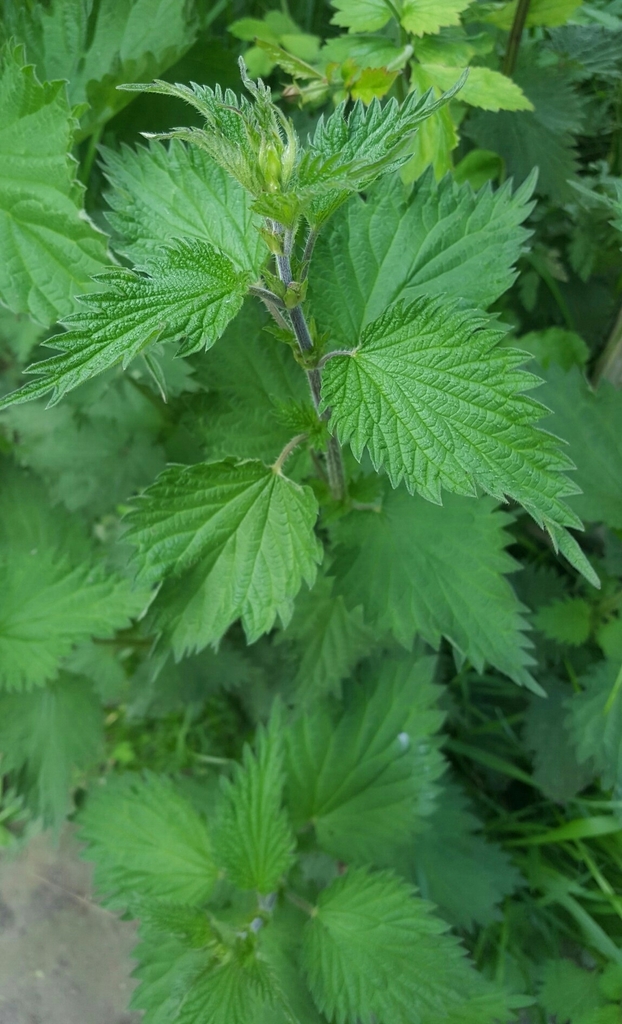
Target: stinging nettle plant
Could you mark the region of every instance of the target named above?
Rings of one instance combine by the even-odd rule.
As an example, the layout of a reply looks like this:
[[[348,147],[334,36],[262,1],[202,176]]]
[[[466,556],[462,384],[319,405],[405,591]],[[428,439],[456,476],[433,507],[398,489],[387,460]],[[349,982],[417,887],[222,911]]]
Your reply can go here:
[[[334,669],[325,693],[336,689],[369,642],[359,606],[407,650],[418,633],[436,648],[442,634],[453,644],[458,658],[490,664],[538,692],[531,674],[520,606],[502,575],[513,568],[502,539],[509,517],[495,508],[509,499],[523,506],[558,550],[594,585],[599,581],[570,531],[582,523],[563,499],[577,493],[562,442],[539,423],[549,411],[527,393],[539,383],[522,365],[530,357],[505,345],[507,330],[486,310],[512,283],[534,182],[479,193],[427,174],[407,193],[395,173],[409,158],[412,133],[461,87],[438,99],[414,93],[398,103],[345,106],[322,118],[306,146],[261,83],[250,82],[241,68],[248,95],[158,82],[125,88],[158,92],[188,100],[205,119],[205,126],[149,135],[149,148],[108,156],[111,222],[134,269],[116,266],[95,278],[97,286],[50,343],[58,351],[28,369],[34,379],[0,403],[0,409],[51,394],[50,403],[107,369],[142,358],[165,396],[164,344],[176,344],[178,354],[204,360],[204,369],[249,414],[248,445],[253,443],[252,377],[257,366],[289,384],[274,403],[272,436],[281,440],[268,459],[235,448],[217,459],[167,467],[135,501],[125,517],[140,581],[154,587],[145,622],[177,658],[219,643],[228,629],[240,619],[250,644],[293,617],[300,636],[307,626],[303,581],[321,595],[333,586],[348,614],[352,655]],[[211,806],[209,831],[198,811],[165,779],[125,775],[100,789],[87,803],[82,830],[97,861],[100,887],[112,904],[142,918],[140,1006],[150,1023],[339,1022],[344,1024],[504,1020],[516,1003],[474,970],[443,924],[407,882],[401,854],[413,828],[403,809],[424,801],[444,762],[431,738],[441,723],[430,659],[394,656],[373,666],[341,715],[326,704],[287,720],[279,703]],[[168,209],[149,206],[160,174],[180,183],[198,198],[184,207],[181,184]],[[392,564],[386,592],[375,587],[377,569]]]
[[[150,348],[156,343],[182,341],[177,355],[189,355],[212,347],[239,311],[247,294],[258,296],[274,317],[273,333],[288,345],[307,375],[317,422],[291,439],[271,467],[225,465],[169,469],[141,499],[128,519],[143,571],[160,580],[211,558],[210,528],[200,529],[207,508],[215,515],[231,501],[266,518],[257,553],[274,567],[262,545],[271,547],[285,578],[268,580],[275,593],[253,593],[257,582],[236,564],[250,607],[238,608],[230,621],[241,615],[251,641],[265,631],[294,598],[303,577],[311,585],[320,553],[313,532],[316,504],[310,492],[293,486],[282,470],[295,445],[316,440],[325,424],[326,473],[333,500],[348,501],[341,446],[347,442],[358,461],[367,452],[376,471],[385,470],[394,488],[403,480],[408,490],[440,505],[442,489],[475,497],[479,488],[501,502],[510,498],[523,506],[574,566],[596,586],[598,580],[568,528],[582,529],[582,523],[562,499],[578,492],[565,472],[574,468],[557,438],[535,424],[549,411],[525,393],[539,381],[520,367],[530,356],[503,346],[504,327],[469,303],[419,295],[412,301],[408,281],[388,290],[393,300],[348,332],[333,329],[329,305],[364,286],[366,252],[360,254],[358,266],[340,268],[334,256],[328,295],[318,296],[327,330],[321,331],[305,311],[314,247],[322,227],[353,194],[363,191],[407,160],[408,144],[418,125],[455,94],[463,80],[439,100],[412,92],[403,104],[357,103],[347,117],[344,104],[327,118],[322,117],[308,146],[302,147],[290,120],[272,103],[268,87],[250,80],[242,71],[251,99],[215,88],[156,83],[122,88],[177,96],[190,102],[206,120],[205,128],[178,129],[146,138],[182,140],[203,150],[250,194],[264,251],[229,252],[196,238],[177,238],[130,271],[118,267],[96,277],[104,290],[81,298],[87,309],[64,319],[69,331],[49,342],[61,353],[27,369],[36,379],[0,402],[0,409],[52,393],[51,403],[96,374],[143,354],[157,380],[162,376]],[[267,625],[255,625],[252,595],[261,604]],[[331,349],[336,333],[350,344]],[[303,247],[296,246],[304,225],[307,231]],[[325,281],[328,268],[324,264],[317,275]]]

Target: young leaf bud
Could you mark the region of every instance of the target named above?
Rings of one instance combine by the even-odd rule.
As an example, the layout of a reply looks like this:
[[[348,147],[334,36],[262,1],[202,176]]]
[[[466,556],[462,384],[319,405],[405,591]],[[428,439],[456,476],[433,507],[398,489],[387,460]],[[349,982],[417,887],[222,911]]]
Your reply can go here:
[[[266,186],[269,192],[276,192],[280,190],[281,182],[281,157],[273,143],[262,140],[259,150],[258,157],[258,164]]]

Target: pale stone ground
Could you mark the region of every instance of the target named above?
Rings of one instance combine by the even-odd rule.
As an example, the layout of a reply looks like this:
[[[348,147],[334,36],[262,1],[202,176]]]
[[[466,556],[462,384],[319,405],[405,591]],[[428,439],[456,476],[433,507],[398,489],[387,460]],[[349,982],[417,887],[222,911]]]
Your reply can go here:
[[[0,858],[0,1024],[139,1024],[141,1016],[126,1009],[134,982],[129,978],[133,965],[130,954],[136,938],[132,924],[122,922],[93,902],[90,888],[91,866],[78,859],[78,846],[69,831],[57,845],[49,835],[39,835],[17,856]]]

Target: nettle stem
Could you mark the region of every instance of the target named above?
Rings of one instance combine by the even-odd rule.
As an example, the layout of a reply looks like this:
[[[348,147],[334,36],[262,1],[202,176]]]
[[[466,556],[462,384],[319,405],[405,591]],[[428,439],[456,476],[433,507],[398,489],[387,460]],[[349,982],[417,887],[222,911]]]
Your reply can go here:
[[[317,230],[311,229],[309,232],[302,258],[302,266],[301,277],[303,281],[307,278],[308,270],[318,234]]]
[[[334,500],[342,500],[346,493],[346,482],[340,446],[336,437],[329,436],[326,455],[326,462],[329,486]],[[290,322],[301,352],[310,352],[313,348],[313,342],[301,304],[289,311]],[[294,280],[291,267],[291,255],[294,238],[292,230],[286,230],[283,235],[283,253],[275,256],[279,278],[287,288]],[[306,370],[310,389],[315,408],[321,419],[327,420],[330,414],[329,409],[320,414],[321,386],[321,370],[316,368]],[[282,227],[271,222],[270,226],[282,231]]]
[[[530,5],[530,0],[518,0],[518,2],[511,29],[502,68],[503,73],[508,76],[512,75],[515,69],[523,33]]]

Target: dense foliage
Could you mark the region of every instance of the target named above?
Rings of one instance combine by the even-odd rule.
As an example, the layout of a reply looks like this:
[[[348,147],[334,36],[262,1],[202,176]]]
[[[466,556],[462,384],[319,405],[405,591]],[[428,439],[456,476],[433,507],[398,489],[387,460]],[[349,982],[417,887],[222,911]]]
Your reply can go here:
[[[0,564],[0,844],[19,847],[37,828],[77,820],[103,901],[141,923],[134,1005],[148,1024],[506,1024],[614,1024],[622,1019],[622,253],[622,5],[620,1],[296,0],[271,11],[265,3],[180,0],[1,0],[0,103]]]

